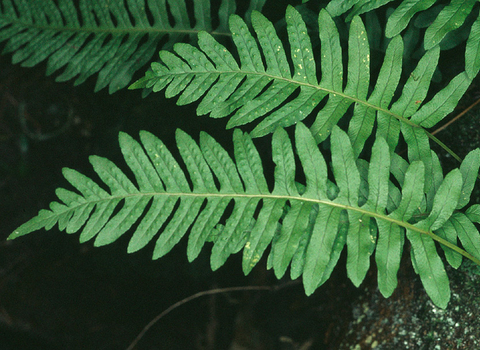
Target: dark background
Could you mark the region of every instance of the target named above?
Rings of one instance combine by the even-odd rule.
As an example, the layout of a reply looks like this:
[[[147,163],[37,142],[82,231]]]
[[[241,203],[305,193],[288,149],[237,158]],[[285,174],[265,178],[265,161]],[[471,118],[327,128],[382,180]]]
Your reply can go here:
[[[174,130],[179,127],[197,139],[200,130],[207,131],[231,151],[231,131],[225,131],[226,121],[195,116],[195,105],[176,107],[175,99],[166,100],[162,92],[142,98],[140,92],[123,90],[111,95],[105,90],[93,94],[94,78],[75,88],[72,82],[56,83],[53,77],[45,77],[45,64],[30,69],[11,64],[11,56],[0,56],[0,349],[90,349],[94,350],[125,349],[153,318],[174,303],[199,291],[235,286],[273,286],[275,290],[224,293],[197,299],[172,311],[155,325],[138,344],[137,349],[289,349],[339,349],[352,347],[386,349],[433,349],[440,344],[449,349],[475,349],[480,341],[478,318],[480,297],[476,269],[468,264],[459,271],[449,271],[453,293],[449,308],[445,311],[435,308],[426,296],[405,255],[400,275],[399,287],[391,298],[383,299],[376,289],[376,273],[374,265],[360,289],[355,289],[345,276],[345,259],[343,255],[331,279],[312,296],[306,298],[300,281],[276,280],[262,260],[247,278],[241,273],[241,253],[233,257],[218,271],[212,273],[209,267],[209,247],[191,264],[187,262],[185,239],[165,257],[152,262],[152,244],[135,254],[127,254],[128,232],[115,244],[95,249],[91,242],[78,244],[78,234],[68,235],[55,229],[35,233],[13,241],[5,241],[8,234],[54,200],[56,187],[69,187],[61,174],[62,167],[70,167],[96,179],[88,162],[88,156],[94,154],[107,157],[126,170],[118,145],[118,131],[124,131],[137,138],[139,130],[149,130],[174,150]],[[479,109],[473,110],[438,136],[462,156],[480,144]],[[467,107],[479,97],[478,85],[474,84],[454,114]],[[255,141],[264,156],[268,173],[269,136]],[[459,166],[441,153],[444,167]]]

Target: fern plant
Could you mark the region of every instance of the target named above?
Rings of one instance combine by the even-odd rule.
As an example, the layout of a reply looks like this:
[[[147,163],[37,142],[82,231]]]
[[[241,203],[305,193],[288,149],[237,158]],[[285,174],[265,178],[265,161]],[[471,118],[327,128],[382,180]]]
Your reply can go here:
[[[81,243],[94,238],[96,246],[111,244],[136,224],[127,252],[134,252],[146,246],[157,234],[153,258],[164,256],[188,233],[187,259],[194,260],[207,242],[212,242],[211,267],[217,270],[230,255],[243,250],[243,272],[249,273],[270,246],[267,264],[281,278],[290,267],[290,278],[302,277],[307,295],[311,294],[328,279],[342,252],[346,247],[348,277],[357,287],[365,279],[373,254],[377,265],[379,290],[386,298],[394,292],[405,241],[409,241],[412,263],[432,301],[443,309],[448,303],[451,293],[443,261],[458,269],[464,256],[480,265],[480,235],[474,223],[480,223],[480,205],[468,206],[480,165],[480,150],[472,150],[458,167],[444,176],[438,157],[430,146],[430,139],[458,158],[450,149],[427,131],[453,110],[480,69],[480,20],[476,19],[466,43],[465,68],[436,93],[428,95],[440,53],[439,41],[457,27],[441,10],[437,18],[443,25],[442,33],[425,40],[425,51],[412,72],[403,72],[402,59],[404,51],[401,33],[414,13],[428,8],[428,4],[416,7],[407,1],[399,5],[387,21],[387,31],[391,36],[376,82],[371,84],[370,54],[366,28],[358,14],[374,7],[368,2],[357,2],[346,19],[349,23],[347,75],[344,84],[343,52],[339,32],[332,16],[346,12],[345,2],[333,1],[318,13],[319,49],[314,49],[304,21],[298,11],[289,5],[285,16],[290,50],[287,55],[272,23],[259,12],[252,12],[251,22],[256,39],[243,19],[235,15],[230,16],[229,26],[239,61],[207,32],[198,33],[198,47],[184,43],[175,44],[172,51],[160,51],[161,62],[152,64],[151,71],[130,87],[164,90],[167,97],[179,96],[177,103],[181,105],[200,100],[196,113],[218,118],[230,116],[228,127],[236,127],[262,119],[249,134],[235,129],[233,139],[234,159],[209,135],[202,133],[198,144],[182,131],[177,131],[177,144],[186,172],[161,141],[148,132],[140,132],[140,143],[122,132],[118,138],[127,165],[135,176],[136,184],[109,160],[94,155],[90,159],[95,171],[108,187],[108,192],[91,179],[71,169],[63,169],[64,176],[78,192],[58,188],[59,200],[13,232],[9,238],[13,239],[42,228],[50,229],[55,225],[69,233],[80,232]],[[261,161],[252,139],[272,133],[272,156],[275,166],[272,191],[264,174]],[[408,161],[395,153],[401,134],[408,149]],[[295,124],[294,147],[284,128]],[[348,119],[347,133],[337,126],[342,119]],[[453,1],[450,6],[462,10],[466,4]],[[402,73],[409,77],[400,86]],[[426,33],[437,30],[432,23]]]

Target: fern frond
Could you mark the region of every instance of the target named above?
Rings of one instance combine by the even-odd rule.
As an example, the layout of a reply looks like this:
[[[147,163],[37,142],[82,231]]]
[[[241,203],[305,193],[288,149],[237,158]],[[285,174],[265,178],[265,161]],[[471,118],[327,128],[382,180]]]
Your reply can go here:
[[[177,104],[181,105],[201,100],[197,110],[198,115],[209,113],[212,118],[224,117],[233,114],[226,127],[234,127],[262,119],[250,134],[255,138],[273,132],[278,126],[285,127],[305,119],[328,95],[328,100],[318,113],[311,127],[318,143],[325,140],[329,135],[332,129],[347,112],[352,103],[354,107],[348,131],[357,157],[377,123],[377,136],[384,137],[393,152],[398,142],[400,133],[406,138],[409,148],[410,161],[424,160],[428,170],[431,166],[429,139],[440,142],[424,130],[435,125],[452,111],[478,71],[478,37],[472,36],[468,40],[467,62],[473,64],[466,71],[459,74],[427,103],[423,103],[428,93],[433,74],[437,66],[440,52],[438,45],[426,51],[402,89],[400,96],[392,101],[402,73],[403,42],[400,36],[394,37],[388,46],[380,73],[371,94],[369,94],[370,68],[370,53],[366,31],[359,17],[353,18],[350,28],[348,47],[348,73],[345,89],[341,47],[338,31],[332,19],[324,9],[317,18],[321,45],[320,53],[314,53],[304,22],[299,13],[292,7],[288,7],[286,17],[291,52],[288,57],[271,23],[260,13],[252,13],[252,22],[259,45],[238,16],[231,16],[230,26],[241,64],[237,63],[232,54],[205,32],[199,33],[199,49],[187,44],[174,45],[174,53],[160,51],[161,63],[152,64],[153,72],[132,85],[131,88],[149,87],[156,91],[166,89],[167,98],[180,94]],[[318,83],[315,54],[320,62],[321,79]]]
[[[57,81],[65,81],[77,77],[74,84],[80,84],[93,74],[99,73],[95,89],[100,90],[108,85],[110,94],[128,85],[134,73],[145,65],[157,50],[163,39],[162,48],[168,48],[188,35],[193,37],[199,30],[212,31],[214,35],[227,35],[227,17],[235,11],[235,0],[222,0],[219,10],[219,27],[212,30],[210,0],[193,0],[193,16],[189,14],[184,0],[127,1],[119,0],[100,1],[90,0],[81,0],[77,6],[72,0],[39,0],[35,1],[17,0],[3,0],[0,4],[0,42],[8,40],[3,52],[13,52],[13,62],[31,67],[47,59],[47,75],[62,68],[66,69],[57,77]],[[251,1],[249,11],[260,10],[265,1]],[[169,16],[174,23],[170,24]]]
[[[412,259],[428,294],[437,305],[445,307],[449,298],[448,280],[433,241],[441,242],[446,248],[480,263],[479,233],[471,221],[472,214],[453,213],[456,208],[465,204],[470,195],[472,176],[478,172],[480,150],[467,156],[472,163],[449,173],[441,183],[434,197],[431,211],[425,212],[425,166],[417,160],[410,165],[398,156],[391,156],[387,141],[379,136],[373,146],[370,162],[356,158],[347,134],[335,125],[331,137],[331,166],[334,182],[329,181],[327,164],[308,128],[299,122],[295,131],[295,148],[306,180],[305,184],[296,184],[297,171],[294,149],[285,130],[279,129],[273,134],[272,147],[275,166],[273,191],[269,191],[259,155],[249,135],[238,130],[234,132],[235,163],[217,142],[205,133],[201,133],[199,145],[183,131],[177,131],[177,143],[186,171],[176,161],[161,141],[148,132],[140,132],[141,144],[122,132],[119,137],[122,153],[136,180],[136,185],[114,164],[107,159],[95,156],[89,158],[95,171],[109,190],[105,190],[89,178],[71,169],[64,169],[63,174],[79,193],[58,188],[57,195],[61,202],[52,202],[49,210],[43,210],[34,218],[17,229],[8,239],[12,239],[42,228],[50,229],[56,224],[68,233],[81,231],[80,242],[95,238],[94,246],[102,246],[113,242],[135,225],[135,229],[127,249],[131,253],[144,247],[160,232],[153,253],[155,259],[167,254],[189,231],[187,254],[190,261],[196,258],[206,242],[213,242],[211,264],[213,269],[219,268],[231,254],[243,249],[243,269],[246,274],[258,263],[268,246],[272,246],[268,262],[278,277],[283,276],[290,264],[292,278],[302,275],[306,293],[310,294],[328,279],[343,249],[347,246],[347,274],[357,287],[363,280],[369,267],[371,254],[375,251],[381,292],[388,297],[395,288],[405,232],[412,245]],[[400,184],[398,189],[390,180],[390,173],[395,174]],[[460,240],[465,250],[459,249],[451,230]],[[226,215],[227,206],[233,202],[233,210]]]

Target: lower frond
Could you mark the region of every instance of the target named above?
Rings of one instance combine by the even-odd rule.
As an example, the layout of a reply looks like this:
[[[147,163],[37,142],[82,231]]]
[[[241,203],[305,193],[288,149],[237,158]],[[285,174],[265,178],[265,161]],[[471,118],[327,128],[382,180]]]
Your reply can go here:
[[[14,231],[8,239],[13,239],[42,228],[50,229],[55,225],[69,233],[79,232],[82,243],[95,237],[95,246],[110,244],[134,227],[127,251],[134,252],[148,245],[157,236],[152,258],[159,258],[168,252],[188,233],[187,257],[191,261],[197,257],[206,242],[212,242],[211,264],[213,269],[219,268],[229,256],[243,249],[243,271],[248,274],[271,245],[268,264],[280,279],[289,267],[292,278],[303,277],[306,293],[311,294],[328,279],[343,249],[347,248],[347,274],[357,287],[365,279],[373,253],[378,267],[379,290],[386,296],[390,296],[397,284],[396,277],[406,236],[412,247],[412,259],[426,289],[435,304],[445,308],[450,295],[443,263],[436,249],[435,241],[442,243],[449,263],[457,267],[462,255],[480,264],[480,235],[472,222],[479,222],[478,206],[471,206],[465,214],[454,211],[467,203],[472,189],[472,183],[480,164],[480,151],[474,151],[466,157],[472,162],[447,174],[433,194],[431,207],[428,212],[425,167],[422,161],[407,162],[396,155],[391,156],[387,142],[381,136],[375,141],[369,161],[357,159],[347,134],[338,127],[333,128],[331,138],[331,160],[326,161],[308,128],[299,122],[295,131],[295,150],[285,130],[277,129],[273,135],[272,148],[275,166],[273,191],[269,190],[259,154],[248,134],[235,130],[233,139],[235,160],[211,137],[202,132],[199,144],[182,131],[177,131],[177,143],[186,172],[160,140],[148,132],[140,132],[141,144],[122,132],[119,137],[122,153],[136,180],[132,182],[115,164],[104,158],[94,156],[90,158],[95,171],[110,191],[105,190],[91,179],[71,169],[63,169],[64,176],[78,192],[58,188],[57,195],[61,202],[51,202],[49,210],[41,210],[37,216]],[[299,184],[296,180],[299,170],[305,175],[305,184]],[[327,164],[331,162],[333,181],[329,180]],[[296,170],[296,156],[302,166]],[[392,173],[396,179],[398,187],[390,179]],[[458,247],[457,236],[464,248]]]

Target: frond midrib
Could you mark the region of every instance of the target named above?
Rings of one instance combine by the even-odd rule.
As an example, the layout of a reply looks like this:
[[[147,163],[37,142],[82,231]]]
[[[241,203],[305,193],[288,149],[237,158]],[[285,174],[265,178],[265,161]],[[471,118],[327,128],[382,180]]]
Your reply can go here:
[[[288,83],[297,85],[299,87],[307,87],[315,89],[318,91],[322,91],[332,95],[337,95],[356,103],[361,104],[368,108],[371,108],[391,116],[408,125],[426,130],[421,126],[400,115],[396,114],[389,110],[373,104],[365,100],[360,99],[335,90],[325,88],[319,85],[311,84],[307,82],[301,82],[290,78],[286,78],[281,76],[269,74],[265,72],[245,71],[241,69],[237,71],[233,70],[211,70],[183,72],[175,72],[169,71],[160,75],[152,77],[152,80],[160,78],[161,79],[170,76],[192,75],[196,76],[217,74],[242,74],[246,76],[258,75],[266,77],[271,80],[284,81]]]
[[[155,35],[161,36],[161,35],[177,33],[186,34],[196,34],[205,30],[203,29],[186,28],[176,29],[175,27],[169,28],[162,28],[153,26],[149,27],[143,27],[133,26],[129,27],[121,26],[103,26],[91,27],[83,26],[75,27],[66,25],[62,26],[54,25],[42,25],[23,21],[20,19],[12,20],[8,17],[6,21],[13,25],[17,25],[27,29],[36,29],[40,31],[53,31],[59,33],[63,32],[86,33],[94,34],[105,33],[116,35],[126,35],[130,34]],[[223,32],[215,30],[208,33],[214,36],[224,36],[231,37],[231,32]]]
[[[407,222],[398,220],[387,215],[367,210],[360,207],[355,207],[350,205],[344,204],[329,200],[325,200],[300,196],[282,195],[268,193],[266,194],[233,193],[183,192],[139,192],[135,193],[122,195],[112,195],[107,198],[103,198],[99,200],[91,200],[72,206],[64,205],[68,209],[62,212],[51,212],[55,215],[60,215],[70,211],[74,212],[84,206],[90,204],[96,204],[107,201],[116,200],[123,200],[134,197],[141,196],[154,197],[158,196],[175,197],[203,197],[204,199],[215,198],[229,198],[230,200],[243,198],[269,200],[267,199],[278,200],[299,201],[301,202],[325,205],[342,209],[349,211],[354,211],[371,217],[389,222],[404,228],[408,230],[427,235],[436,241],[453,250],[480,265],[480,260],[453,244],[430,231],[424,230]]]

